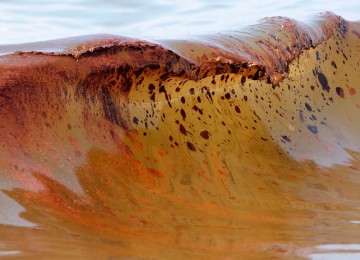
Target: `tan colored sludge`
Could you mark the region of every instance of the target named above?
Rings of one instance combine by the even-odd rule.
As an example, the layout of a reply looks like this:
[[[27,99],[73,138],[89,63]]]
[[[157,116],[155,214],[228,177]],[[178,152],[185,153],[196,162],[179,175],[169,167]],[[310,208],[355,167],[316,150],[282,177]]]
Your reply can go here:
[[[266,21],[280,34],[263,38],[264,54],[256,44],[253,51],[246,49],[252,38],[238,47],[243,52],[235,54],[226,49],[212,50],[211,44],[163,41],[161,45],[146,43],[120,43],[115,47],[94,48],[82,54],[62,55],[24,52],[0,57],[0,187],[2,191],[0,198],[0,254],[15,257],[50,258],[191,259],[289,259],[304,258],[317,250],[312,247],[325,244],[356,244],[360,237],[359,227],[353,222],[359,220],[360,144],[360,87],[359,67],[360,55],[360,23],[348,23],[333,15],[325,14],[321,22],[302,29],[296,22],[285,20]],[[299,33],[299,46],[293,45],[290,31]],[[282,41],[280,28],[285,28],[289,39]],[[314,27],[313,35],[304,33]],[[211,39],[218,44],[221,38]]]

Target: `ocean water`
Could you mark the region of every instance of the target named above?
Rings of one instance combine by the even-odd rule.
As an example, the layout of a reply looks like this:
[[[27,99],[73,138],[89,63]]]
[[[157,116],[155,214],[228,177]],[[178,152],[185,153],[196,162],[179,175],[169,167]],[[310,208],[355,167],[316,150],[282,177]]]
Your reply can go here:
[[[57,2],[39,1],[2,1],[0,5],[0,200],[0,258],[65,259],[358,259],[360,250],[360,116],[360,37],[359,4],[355,2],[295,1],[280,2],[196,1],[167,2],[163,1],[86,1]],[[264,16],[285,15],[298,20],[276,17],[259,20]],[[336,12],[317,15],[312,15],[325,10]]]
[[[95,1],[73,0],[54,1],[38,0],[29,1],[23,0],[2,0],[0,4],[0,44],[10,44],[49,40],[73,36],[100,33],[106,33],[132,37],[151,39],[166,38],[183,38],[189,35],[195,35],[218,32],[240,28],[245,25],[254,24],[259,19],[270,16],[286,16],[296,19],[303,20],[307,17],[320,12],[331,11],[349,20],[359,19],[360,7],[359,1],[348,0],[344,1],[335,1],[317,0],[313,1],[303,0],[278,1],[272,0],[239,1],[233,0],[218,1],[214,0],[178,0],[174,1],[158,0],[153,1],[139,0],[132,1],[120,0]]]

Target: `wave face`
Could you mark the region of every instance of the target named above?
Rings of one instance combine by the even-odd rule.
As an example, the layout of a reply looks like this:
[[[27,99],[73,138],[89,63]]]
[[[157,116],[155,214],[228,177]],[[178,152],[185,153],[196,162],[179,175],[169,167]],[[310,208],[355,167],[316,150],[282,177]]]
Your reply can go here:
[[[79,257],[118,257],[182,259],[187,258],[272,258],[304,257],[317,250],[314,246],[325,244],[354,244],[360,237],[354,226],[358,218],[360,150],[360,81],[359,72],[360,50],[360,23],[347,21],[331,13],[324,13],[305,23],[281,17],[266,18],[257,25],[237,31],[178,40],[164,40],[153,42],[109,35],[88,36],[27,45],[5,46],[0,57],[0,202],[1,255],[11,255],[54,258]]]

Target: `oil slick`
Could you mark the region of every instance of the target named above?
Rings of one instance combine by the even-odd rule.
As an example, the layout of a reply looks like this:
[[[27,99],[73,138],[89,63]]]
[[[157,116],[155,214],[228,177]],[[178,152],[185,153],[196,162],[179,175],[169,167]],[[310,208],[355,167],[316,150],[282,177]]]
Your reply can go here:
[[[144,257],[176,259],[188,258],[251,257],[308,257],[311,247],[323,244],[353,243],[360,234],[351,222],[358,218],[360,150],[359,97],[359,41],[360,23],[345,21],[332,13],[324,13],[306,24],[280,17],[263,19],[257,26],[228,34],[210,35],[183,40],[167,40],[151,42],[113,36],[59,40],[56,52],[42,52],[46,43],[24,46],[27,51],[0,56],[0,189],[23,210],[19,216],[36,227],[22,227],[15,223],[1,223],[1,250],[33,257]]]

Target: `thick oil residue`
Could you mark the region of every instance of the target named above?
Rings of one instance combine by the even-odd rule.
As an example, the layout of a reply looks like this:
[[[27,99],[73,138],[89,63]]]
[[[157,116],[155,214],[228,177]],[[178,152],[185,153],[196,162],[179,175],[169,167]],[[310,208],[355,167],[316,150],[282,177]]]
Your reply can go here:
[[[321,255],[330,245],[359,243],[360,235],[357,224],[359,220],[360,178],[359,69],[360,58],[359,23],[345,21],[334,14],[326,13],[307,24],[280,17],[269,18],[246,31],[181,40],[163,40],[156,43],[112,36],[84,39],[63,40],[63,51],[45,53],[33,46],[33,52],[14,53],[0,57],[0,203],[0,255],[20,257],[70,258],[213,259],[305,258]]]

